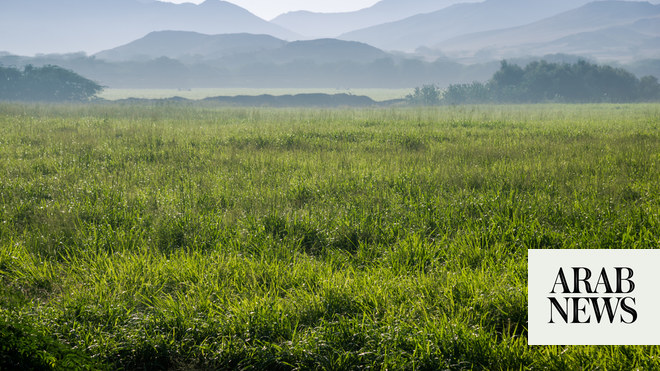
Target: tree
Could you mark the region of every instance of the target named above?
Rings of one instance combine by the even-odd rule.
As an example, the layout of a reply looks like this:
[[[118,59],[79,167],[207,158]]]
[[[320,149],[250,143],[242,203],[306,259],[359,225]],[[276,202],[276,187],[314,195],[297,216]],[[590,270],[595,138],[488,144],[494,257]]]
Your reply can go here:
[[[14,68],[6,68],[0,67],[0,99],[11,99],[12,95],[19,89],[21,82],[22,75],[20,71]]]
[[[420,88],[421,87],[416,87],[413,93],[406,96],[406,99],[409,103],[417,105],[436,105],[440,103],[440,99],[441,93],[440,89],[436,85],[430,84],[432,85],[424,85]]]
[[[515,86],[513,87],[520,86],[523,81],[525,72],[520,66],[513,64],[509,64],[505,59],[501,63],[500,69],[494,74],[491,80],[491,84],[498,88],[508,87]]]
[[[5,67],[0,67],[0,99],[9,100],[36,101],[89,101],[104,88],[100,85],[79,75],[72,71],[53,65],[48,65],[41,67],[35,67],[27,64],[22,71],[15,68]]]
[[[640,79],[639,88],[639,95],[642,100],[656,100],[660,99],[660,84],[658,83],[658,79],[654,76],[645,76]]]
[[[456,105],[457,104],[465,104],[484,103],[490,101],[490,93],[488,85],[478,82],[474,82],[469,84],[453,84],[448,87],[444,93],[443,96],[442,102],[446,104]]]
[[[660,99],[660,86],[656,77],[650,76],[639,79],[633,74],[623,69],[605,65],[599,66],[582,60],[574,64],[549,63],[545,61],[537,61],[530,63],[524,68],[502,61],[501,67],[486,85],[476,83],[470,85],[462,84],[449,86],[443,97],[443,103],[449,104],[468,103],[485,103],[489,102],[510,103],[569,102],[576,103],[599,102],[609,102],[618,103]]]

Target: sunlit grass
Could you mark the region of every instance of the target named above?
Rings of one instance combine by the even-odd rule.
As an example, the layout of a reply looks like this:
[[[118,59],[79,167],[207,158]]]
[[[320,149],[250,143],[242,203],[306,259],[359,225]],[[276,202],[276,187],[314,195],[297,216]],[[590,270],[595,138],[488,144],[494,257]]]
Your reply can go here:
[[[660,105],[612,105],[476,106],[423,109],[330,110],[197,108],[172,105],[102,105],[96,106],[0,105],[0,339],[28,350],[32,364],[66,368],[81,366],[138,369],[178,368],[339,369],[359,368],[398,369],[657,369],[658,347],[530,347],[526,345],[527,297],[526,251],[530,248],[657,248],[660,243]],[[30,348],[18,341],[28,333],[39,346]]]

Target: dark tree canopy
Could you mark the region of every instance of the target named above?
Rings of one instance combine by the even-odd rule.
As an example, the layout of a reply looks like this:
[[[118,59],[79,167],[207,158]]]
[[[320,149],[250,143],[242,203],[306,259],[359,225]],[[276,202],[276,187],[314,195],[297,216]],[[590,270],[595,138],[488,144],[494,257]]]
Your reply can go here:
[[[102,90],[102,86],[71,71],[54,65],[48,65],[41,67],[35,67],[28,65],[22,70],[10,67],[0,67],[0,100],[31,101],[88,101]]]
[[[601,66],[582,61],[572,64],[549,63],[545,61],[532,62],[524,68],[503,61],[500,68],[487,83],[479,83],[450,85],[443,95],[442,102],[448,104],[475,103],[529,103],[552,102],[581,103],[604,102],[618,103],[660,100],[660,86],[656,77],[648,76],[639,79],[633,74],[623,69],[605,65]]]
[[[441,92],[436,85],[425,85],[421,88],[417,87],[415,88],[413,93],[406,96],[406,99],[409,103],[417,105],[434,105],[440,103]]]

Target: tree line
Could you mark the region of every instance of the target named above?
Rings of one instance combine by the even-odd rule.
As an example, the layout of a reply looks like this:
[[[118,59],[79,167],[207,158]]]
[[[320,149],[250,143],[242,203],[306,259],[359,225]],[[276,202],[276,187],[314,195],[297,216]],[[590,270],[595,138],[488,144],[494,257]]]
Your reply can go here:
[[[660,101],[660,84],[655,76],[645,76],[640,79],[626,70],[606,65],[595,65],[582,60],[572,64],[562,63],[549,63],[545,61],[537,61],[527,64],[524,68],[502,60],[500,68],[487,83],[476,82],[465,84],[453,84],[443,91],[433,85],[426,85],[417,89],[406,98],[412,104],[459,104],[482,103],[540,103],[545,102],[568,103],[619,103],[653,101]]]
[[[45,101],[49,102],[66,101],[78,102],[91,100],[102,90],[102,86],[71,71],[58,66],[48,65],[41,67],[35,67],[27,64],[22,70],[12,67],[0,67],[0,100],[23,101]]]

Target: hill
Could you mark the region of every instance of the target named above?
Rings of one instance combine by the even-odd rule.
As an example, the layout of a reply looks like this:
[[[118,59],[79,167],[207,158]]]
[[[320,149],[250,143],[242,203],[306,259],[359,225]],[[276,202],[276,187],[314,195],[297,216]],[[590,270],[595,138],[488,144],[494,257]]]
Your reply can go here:
[[[333,39],[320,39],[289,42],[266,35],[238,34],[208,35],[193,32],[173,31],[151,32],[144,37],[122,46],[97,53],[96,58],[107,61],[148,61],[164,57],[186,63],[212,61],[217,65],[245,66],[254,63],[287,63],[295,61],[312,61],[316,63],[330,63],[348,61],[359,63],[367,63],[380,58],[385,58],[390,56],[381,50],[363,43]]]
[[[295,41],[284,44],[281,48],[255,53],[254,57],[262,62],[285,63],[296,61],[311,61],[322,64],[348,61],[358,63],[368,63],[380,58],[385,58],[390,56],[384,51],[363,43],[333,39],[318,39],[314,40]]]
[[[273,19],[273,23],[311,38],[328,37],[334,37],[347,32],[401,19],[418,14],[433,12],[458,3],[473,2],[477,0],[383,0],[370,7],[351,12],[329,13],[321,13],[305,11],[296,11],[283,14]]]
[[[176,4],[157,1],[121,0],[3,0],[0,13],[0,50],[5,50],[16,54],[29,55],[40,53],[60,53],[78,51],[95,52],[128,43],[153,31],[164,30],[175,30],[192,31],[209,34],[240,33],[266,34],[285,39],[297,39],[298,35],[281,27],[268,22],[240,7],[226,1],[208,0],[198,5],[190,3]]]
[[[201,60],[218,59],[236,54],[251,53],[280,48],[288,42],[268,35],[237,34],[208,35],[195,32],[177,31],[159,31],[150,33],[144,37],[121,46],[100,52],[95,55],[97,58],[110,61],[148,60],[163,57],[181,60]]]
[[[450,38],[469,33],[519,26],[540,20],[585,4],[587,0],[558,0],[554,1],[536,0],[487,0],[481,3],[457,4],[444,9],[426,14],[420,14],[400,20],[346,33],[340,36],[341,39],[360,41],[387,50],[412,51],[423,46],[435,45]]]
[[[660,49],[653,47],[660,35],[660,6],[644,2],[612,1],[601,1],[587,4],[581,7],[523,26],[470,34],[457,37],[435,44],[433,48],[440,50],[445,54],[460,57],[489,54],[493,58],[504,57],[509,58],[521,55],[542,55],[552,53],[569,53],[598,58],[622,60],[629,60],[635,58],[658,58]]]

